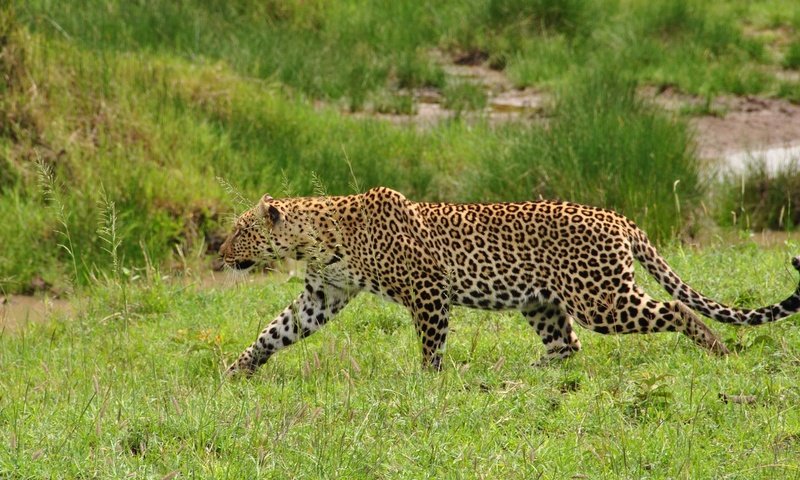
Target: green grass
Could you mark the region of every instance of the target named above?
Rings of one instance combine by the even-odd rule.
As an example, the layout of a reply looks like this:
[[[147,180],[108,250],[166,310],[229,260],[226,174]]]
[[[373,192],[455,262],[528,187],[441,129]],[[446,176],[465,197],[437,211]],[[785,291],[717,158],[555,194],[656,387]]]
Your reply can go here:
[[[459,114],[465,111],[472,111],[481,110],[487,106],[487,94],[483,86],[466,81],[457,81],[448,84],[443,91],[444,98],[442,103],[444,107]]]
[[[783,66],[788,69],[792,69],[795,70],[800,69],[800,40],[796,40],[788,46],[783,62]]]
[[[743,175],[730,179],[724,188],[720,188],[719,197],[718,220],[720,224],[736,226],[737,228],[754,231],[769,230],[791,230],[800,223],[800,162],[796,159],[774,172],[770,172],[764,160],[756,158],[749,163]]]
[[[362,295],[318,334],[276,355],[250,380],[224,381],[220,372],[303,287],[299,280],[275,280],[209,289],[173,286],[152,278],[132,283],[126,311],[115,286],[94,288],[74,304],[76,313],[0,336],[0,475],[10,478],[74,477],[162,477],[171,473],[208,478],[248,478],[260,475],[288,478],[416,478],[436,476],[467,478],[568,478],[572,476],[658,478],[797,478],[800,474],[800,379],[797,368],[800,333],[792,320],[756,328],[737,329],[712,324],[736,353],[724,359],[710,356],[679,335],[603,336],[578,329],[585,349],[569,361],[541,369],[529,366],[544,351],[538,339],[518,314],[455,309],[443,373],[421,372],[419,348],[405,309]],[[780,249],[762,250],[751,244],[695,252],[674,250],[667,257],[679,273],[701,291],[728,303],[749,307],[774,302],[792,290],[798,280],[787,264],[799,245],[792,243]],[[753,396],[749,403],[725,403],[720,396]],[[645,288],[663,297],[663,292],[648,278]]]
[[[59,220],[40,193],[35,162],[40,160],[54,169],[55,190],[61,193],[67,229],[74,239],[78,268],[76,283],[86,283],[95,270],[109,261],[97,238],[101,190],[115,203],[120,213],[121,256],[128,264],[141,265],[147,256],[157,264],[170,257],[177,246],[189,251],[202,248],[203,234],[227,228],[228,216],[244,207],[234,204],[215,178],[220,175],[253,200],[267,190],[277,195],[313,193],[313,173],[319,173],[332,193],[353,193],[353,171],[364,189],[385,183],[420,199],[436,196],[437,171],[461,153],[471,131],[459,124],[446,126],[434,133],[421,133],[377,121],[345,119],[333,108],[317,110],[307,102],[285,94],[280,84],[240,77],[223,64],[193,63],[167,56],[143,54],[94,53],[60,40],[48,40],[18,29],[15,44],[26,71],[7,84],[13,94],[3,106],[10,130],[0,137],[2,152],[0,210],[6,220],[0,228],[9,254],[2,257],[4,290],[17,291],[38,274],[52,283],[64,283],[66,254],[56,247],[62,239],[55,231]],[[38,95],[33,101],[28,93],[35,87]]]
[[[668,85],[710,98],[721,93],[771,94],[800,99],[797,81],[776,79],[767,72],[792,65],[793,45],[780,46],[779,32],[800,30],[800,8],[779,0],[761,2],[684,0],[451,0],[439,3],[356,1],[33,1],[0,4],[0,292],[23,292],[38,278],[72,294],[73,314],[0,335],[0,478],[151,477],[318,477],[617,478],[800,478],[798,334],[791,322],[740,330],[714,325],[737,354],[713,359],[678,335],[608,337],[580,331],[585,350],[570,361],[547,368],[529,367],[544,349],[518,315],[455,310],[444,373],[421,372],[418,346],[405,310],[363,295],[318,335],[278,355],[250,381],[223,382],[219,372],[302,287],[297,280],[202,289],[163,281],[175,270],[193,271],[206,248],[205,236],[226,230],[231,215],[262,194],[311,194],[321,186],[334,195],[386,184],[418,200],[480,201],[527,200],[543,195],[615,208],[634,219],[663,244],[690,227],[702,194],[686,123],[638,101],[634,91],[642,84]],[[423,130],[341,113],[366,109],[389,113],[413,113],[412,88],[439,89],[453,108],[483,108],[487,98],[480,88],[449,77],[434,53],[480,52],[519,86],[545,88],[557,96],[546,123],[500,125],[456,118]],[[786,265],[799,246],[793,242],[768,252],[749,245],[696,252],[673,249],[668,258],[684,278],[709,295],[742,307],[766,304],[794,288],[797,279]],[[753,395],[754,403],[724,403],[719,397]],[[41,172],[53,172],[42,189]]]
[[[525,2],[453,0],[431,9],[420,3],[336,2],[57,2],[38,0],[4,5],[0,19],[2,46],[0,113],[0,235],[7,253],[0,260],[0,289],[11,292],[25,291],[39,277],[63,291],[108,273],[109,257],[97,234],[103,191],[119,212],[120,262],[130,268],[150,262],[166,266],[181,255],[203,253],[206,237],[224,231],[232,214],[243,209],[215,179],[220,176],[251,200],[265,193],[311,195],[317,177],[333,195],[386,184],[418,200],[479,201],[526,200],[544,195],[617,209],[642,225],[659,243],[691,228],[702,193],[685,119],[673,118],[635,100],[635,90],[644,83],[669,84],[710,97],[723,92],[753,93],[772,91],[792,99],[800,95],[796,81],[775,82],[766,72],[781,61],[766,53],[767,37],[746,32],[795,28],[800,14],[769,1],[757,6],[736,2],[717,5],[691,0],[666,0],[662,2],[591,0]],[[481,87],[446,75],[431,52],[483,52],[519,86],[535,84],[556,94],[554,107],[546,112],[548,123],[497,125],[456,118],[425,130],[341,113],[366,108],[385,113],[414,113],[412,87],[427,86],[441,91],[446,105],[458,111],[484,108],[487,98]],[[37,161],[52,167],[64,215],[43,197],[37,179]],[[60,248],[69,234],[72,250]]]
[[[413,95],[406,93],[399,93],[397,94],[377,94],[373,100],[373,111],[384,114],[405,115],[414,115],[418,112]]]
[[[313,97],[344,101],[353,109],[361,109],[372,92],[390,87],[445,86],[446,77],[427,52],[437,47],[446,51],[481,50],[507,67],[512,77],[521,85],[560,82],[587,59],[610,52],[631,54],[625,68],[643,82],[675,85],[691,93],[721,92],[754,93],[775,91],[776,80],[760,73],[763,67],[781,62],[765,53],[766,40],[747,34],[746,29],[798,28],[799,7],[781,2],[709,2],[705,0],[663,0],[656,2],[641,0],[451,0],[430,6],[423,3],[338,0],[334,2],[269,1],[209,2],[152,0],[145,2],[36,0],[19,4],[20,17],[34,30],[53,38],[67,39],[84,48],[101,51],[165,53],[187,59],[227,62],[240,75],[280,81]]]
[[[635,90],[635,82],[618,73],[612,66],[598,65],[595,70],[571,83],[560,93],[549,127],[540,129],[532,129],[510,142],[508,149],[484,158],[488,163],[479,168],[469,187],[476,188],[472,193],[476,199],[489,200],[499,194],[508,200],[520,200],[539,197],[567,199],[578,202],[615,208],[624,211],[660,242],[676,236],[685,225],[682,221],[681,204],[692,205],[701,195],[697,162],[693,157],[690,133],[683,121],[666,115],[638,99]]]

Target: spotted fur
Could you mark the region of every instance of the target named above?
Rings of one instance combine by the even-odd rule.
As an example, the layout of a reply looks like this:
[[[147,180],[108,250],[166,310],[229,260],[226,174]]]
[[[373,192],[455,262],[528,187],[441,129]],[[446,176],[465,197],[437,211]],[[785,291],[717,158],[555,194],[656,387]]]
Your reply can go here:
[[[483,204],[417,203],[388,188],[377,188],[355,196],[274,199],[265,195],[256,207],[244,213],[219,252],[231,268],[246,269],[259,262],[277,258],[294,258],[308,261],[304,291],[262,331],[255,342],[228,368],[229,373],[243,372],[249,374],[279,350],[316,331],[344,307],[358,292],[367,291],[408,307],[422,343],[423,363],[438,369],[447,334],[450,308],[457,305],[490,310],[518,309],[541,337],[547,351],[540,361],[565,358],[582,348],[572,323],[606,334],[681,332],[701,346],[720,355],[729,351],[692,310],[725,323],[756,325],[781,319],[800,310],[800,288],[780,303],[752,310],[732,309],[700,295],[683,282],[656,251],[643,232],[633,222],[612,211],[570,203],[548,201]],[[633,258],[641,262],[676,300],[665,302],[656,301],[634,283]],[[800,271],[800,257],[793,258],[792,265]]]

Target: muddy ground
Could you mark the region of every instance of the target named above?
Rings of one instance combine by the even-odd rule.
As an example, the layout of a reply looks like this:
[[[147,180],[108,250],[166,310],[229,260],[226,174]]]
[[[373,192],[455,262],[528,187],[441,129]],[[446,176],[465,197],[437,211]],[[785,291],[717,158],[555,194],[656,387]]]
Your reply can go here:
[[[10,296],[0,297],[0,335],[15,332],[28,323],[33,322],[40,322],[50,318],[50,316],[56,312],[68,314],[71,310],[70,303],[63,299],[59,299],[46,295],[8,295]]]
[[[645,87],[640,90],[641,98],[653,102],[671,112],[688,115],[695,134],[698,156],[713,165],[724,167],[729,162],[734,170],[741,170],[742,157],[758,156],[762,152],[773,150],[773,156],[781,156],[777,149],[787,149],[795,158],[794,147],[800,147],[800,106],[785,100],[748,96],[718,96],[710,100],[681,93],[670,87],[660,88]],[[400,124],[412,124],[425,128],[460,114],[464,118],[486,118],[493,123],[508,121],[545,121],[546,108],[552,101],[551,94],[532,88],[517,89],[502,72],[491,69],[483,57],[467,56],[447,59],[440,53],[438,58],[450,78],[482,85],[487,95],[487,106],[483,111],[470,113],[456,112],[445,109],[441,92],[430,88],[405,92],[415,99],[415,113],[410,115],[373,113],[367,112],[356,115],[378,118]]]
[[[723,158],[742,152],[758,152],[778,147],[787,148],[800,145],[800,106],[781,99],[770,99],[751,96],[743,97],[725,96],[717,97],[707,107],[704,100],[686,95],[681,95],[667,88],[653,97],[657,103],[670,110],[677,111],[684,109],[694,110],[701,109],[708,113],[691,116],[690,122],[695,130],[699,156],[704,159]]]

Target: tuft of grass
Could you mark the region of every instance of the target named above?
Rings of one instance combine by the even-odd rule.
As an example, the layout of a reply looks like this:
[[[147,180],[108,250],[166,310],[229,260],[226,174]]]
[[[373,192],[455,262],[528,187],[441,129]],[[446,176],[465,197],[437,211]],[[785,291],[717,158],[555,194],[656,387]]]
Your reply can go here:
[[[634,219],[654,238],[660,241],[671,238],[685,227],[686,213],[680,210],[680,203],[690,204],[699,197],[701,190],[689,130],[682,119],[669,116],[637,98],[635,81],[601,67],[587,77],[577,78],[559,94],[551,123],[545,128],[527,131],[527,136],[497,157],[486,157],[495,168],[482,167],[474,184],[479,190],[473,193],[482,200],[500,193],[505,200],[523,200],[541,196],[615,208]],[[679,201],[672,201],[676,194]]]
[[[800,83],[798,82],[785,81],[780,83],[777,91],[776,95],[794,103],[800,103]]]
[[[676,37],[685,33],[702,29],[702,17],[699,13],[694,3],[689,0],[669,0],[662,2],[654,3],[646,19],[642,23],[656,35],[667,38]]]
[[[412,115],[416,114],[416,104],[413,95],[406,93],[398,93],[378,96],[373,101],[373,110],[378,113],[402,115]]]
[[[482,85],[467,81],[449,82],[443,91],[443,106],[448,109],[460,114],[461,112],[482,110],[486,107],[488,99],[486,91]]]
[[[506,71],[510,79],[519,87],[544,84],[549,85],[559,85],[566,81],[570,76],[575,74],[573,65],[582,63],[588,53],[563,37],[549,37],[538,41],[534,41],[522,51],[511,54]]]
[[[783,64],[784,68],[795,70],[800,69],[800,40],[795,40],[788,45],[783,60]]]
[[[793,230],[800,222],[800,161],[796,159],[776,171],[769,168],[765,160],[756,158],[748,165],[746,171],[737,181],[730,179],[725,185],[721,197],[718,220],[722,225],[731,225],[741,229],[758,231],[767,230]]]
[[[515,0],[489,0],[486,12],[489,24],[516,30],[523,34],[532,32],[537,33],[552,32],[563,33],[570,36],[587,33],[590,27],[592,9],[594,2],[587,0],[535,0],[531,1]]]
[[[677,85],[681,90],[704,95],[709,91],[739,94],[767,91],[774,83],[774,79],[762,74],[757,66],[768,61],[764,45],[756,39],[745,36],[734,12],[713,8],[707,3],[690,0],[669,0],[664,2],[650,2],[631,14],[637,16],[630,23],[637,33],[631,35],[623,32],[623,41],[629,49],[627,53],[632,62],[640,69],[637,77],[657,83]]]

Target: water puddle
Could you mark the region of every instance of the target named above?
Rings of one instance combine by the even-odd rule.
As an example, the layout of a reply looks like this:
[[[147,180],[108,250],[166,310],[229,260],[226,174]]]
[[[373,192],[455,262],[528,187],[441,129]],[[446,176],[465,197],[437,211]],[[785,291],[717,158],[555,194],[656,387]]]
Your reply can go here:
[[[776,176],[779,172],[797,171],[800,164],[800,142],[782,146],[776,146],[765,149],[750,151],[736,151],[725,154],[722,158],[723,174],[727,173],[729,174],[740,175],[748,173],[749,169],[755,167],[763,170],[768,176]]]

